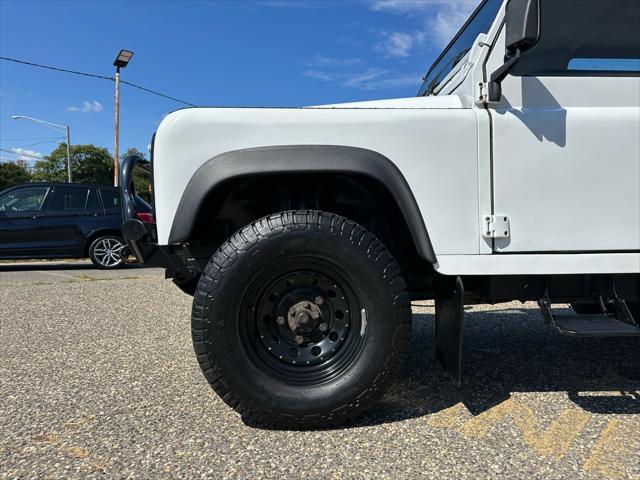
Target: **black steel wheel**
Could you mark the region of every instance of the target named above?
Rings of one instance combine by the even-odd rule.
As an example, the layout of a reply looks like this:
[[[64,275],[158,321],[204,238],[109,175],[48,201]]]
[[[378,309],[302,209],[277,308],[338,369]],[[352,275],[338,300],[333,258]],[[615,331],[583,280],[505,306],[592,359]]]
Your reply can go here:
[[[411,316],[409,300],[399,268],[389,253],[376,238],[360,226],[339,216],[315,211],[296,211],[277,214],[260,220],[238,232],[217,251],[205,269],[194,295],[192,327],[194,345],[198,359],[207,379],[217,393],[250,423],[270,426],[302,428],[332,425],[354,417],[377,401],[407,355]]]
[[[243,340],[248,353],[259,368],[286,383],[298,385],[311,385],[321,383],[337,376],[352,363],[364,342],[364,337],[359,334],[363,325],[362,311],[367,312],[362,297],[349,283],[343,274],[338,274],[333,265],[326,265],[314,259],[293,258],[260,276],[248,289],[241,310],[242,314],[240,320],[244,331]],[[330,275],[341,279],[336,281]]]

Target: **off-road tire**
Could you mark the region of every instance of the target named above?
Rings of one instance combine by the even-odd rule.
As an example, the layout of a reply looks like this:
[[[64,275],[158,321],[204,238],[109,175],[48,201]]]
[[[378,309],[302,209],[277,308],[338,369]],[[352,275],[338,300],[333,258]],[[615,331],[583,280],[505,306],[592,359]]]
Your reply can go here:
[[[236,233],[217,250],[204,270],[194,296],[192,312],[192,338],[197,359],[208,382],[220,397],[240,414],[246,423],[273,428],[311,428],[335,425],[356,417],[377,402],[392,381],[408,355],[411,321],[410,299],[399,267],[384,245],[364,228],[338,215],[311,210],[281,212],[256,221]],[[341,351],[347,352],[347,341],[361,342],[358,352],[349,357],[352,361],[339,370],[337,360],[333,365],[338,373],[327,374],[327,380],[314,383],[316,369],[303,365],[291,365],[291,359],[286,359],[287,365],[271,364],[270,353],[261,350],[260,342],[245,338],[247,329],[255,328],[262,319],[255,316],[258,302],[249,306],[246,314],[242,306],[247,298],[263,298],[252,293],[257,279],[269,277],[269,273],[301,269],[300,283],[305,283],[307,272],[314,272],[307,264],[334,270],[334,276],[349,284],[342,299],[362,298],[368,317],[365,325],[355,312],[348,317],[359,331],[348,331]],[[289,293],[283,288],[280,296],[282,303]],[[295,278],[286,280],[288,286],[297,284]]]

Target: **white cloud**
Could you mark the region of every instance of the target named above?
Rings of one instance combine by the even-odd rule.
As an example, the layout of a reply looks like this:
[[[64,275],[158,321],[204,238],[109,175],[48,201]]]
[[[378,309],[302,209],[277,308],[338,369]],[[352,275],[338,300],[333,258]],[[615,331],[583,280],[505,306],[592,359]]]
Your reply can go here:
[[[382,33],[383,39],[376,47],[376,51],[386,56],[405,58],[411,55],[418,48],[430,43],[440,48],[444,47],[461,27],[479,3],[479,0],[375,0],[369,5],[373,11],[384,12],[418,19],[420,25],[417,31]]]
[[[313,9],[317,8],[321,8],[325,6],[324,2],[320,2],[312,0],[259,0],[254,2],[256,4],[261,7],[290,8]]]
[[[373,47],[376,52],[386,58],[407,59],[421,49],[428,47],[442,48],[456,33],[481,0],[374,0],[369,2],[369,8],[373,11],[403,16],[410,20],[414,28],[403,31],[374,31],[380,40]],[[390,89],[414,87],[418,88],[422,74],[418,72],[414,74],[399,73],[388,68],[369,66],[360,58],[331,58],[321,54],[303,63],[309,68],[301,74],[313,80],[334,83],[346,88],[355,88],[365,90]]]
[[[326,71],[310,70],[303,72],[303,76],[321,81],[336,83],[345,88],[354,88],[364,90],[374,90],[414,86],[418,87],[418,81],[420,77],[418,73],[410,75],[399,75],[388,69],[372,68],[355,72],[335,71]]]
[[[303,76],[325,82],[336,83],[344,87],[368,89],[371,82],[389,73],[386,69],[370,68],[363,71],[352,72],[348,71],[329,71],[309,70],[302,73]]]
[[[479,4],[480,0],[375,0],[371,2],[371,9],[375,11],[384,11],[397,14],[403,14],[421,13],[436,7],[448,6],[457,9],[461,8],[466,9],[470,12]]]
[[[401,58],[406,58],[410,55],[415,45],[422,43],[424,36],[421,32],[410,33],[402,32],[394,32],[390,33],[383,33],[384,40],[377,44],[374,49],[378,52],[386,56]]]
[[[425,0],[376,0],[371,3],[371,9],[375,11],[382,11],[400,14],[404,14],[424,11],[428,7],[436,2]]]
[[[11,147],[11,151],[18,156],[17,160],[22,160],[33,161],[34,159],[43,158],[43,154],[39,152],[33,150],[25,149],[21,147]]]
[[[308,70],[301,73],[305,77],[328,82],[338,81],[342,74],[338,73],[334,73],[322,71],[312,70]]]
[[[374,82],[378,82],[380,78],[388,74],[388,70],[376,68],[370,68],[362,72],[352,73],[346,75],[342,83],[345,87],[354,87],[367,89],[371,89],[370,84],[371,86]]]
[[[384,77],[371,82],[367,85],[366,89],[370,90],[389,89],[412,87],[417,91],[419,86],[419,81],[421,77],[421,73],[417,72],[409,75],[403,75],[395,74]]]
[[[103,107],[101,103],[96,100],[91,101],[84,101],[81,107],[75,106],[66,107],[66,111],[70,112],[93,113],[98,113],[102,111]]]
[[[320,54],[303,63],[309,67],[345,67],[358,65],[363,63],[362,59],[358,58],[336,58],[328,57]]]
[[[459,30],[477,6],[477,2],[453,2],[440,9],[433,20],[429,22],[433,33],[433,38],[440,46],[444,47],[453,37]]]

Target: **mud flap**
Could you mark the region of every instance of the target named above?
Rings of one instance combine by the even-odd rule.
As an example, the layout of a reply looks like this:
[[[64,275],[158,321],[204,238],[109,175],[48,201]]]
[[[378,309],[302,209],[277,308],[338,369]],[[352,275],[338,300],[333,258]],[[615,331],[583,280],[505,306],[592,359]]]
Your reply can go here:
[[[455,277],[455,281],[449,280],[440,285],[435,301],[436,318],[435,333],[435,350],[436,358],[445,370],[456,380],[457,384],[461,385],[464,306],[464,287],[461,277]]]

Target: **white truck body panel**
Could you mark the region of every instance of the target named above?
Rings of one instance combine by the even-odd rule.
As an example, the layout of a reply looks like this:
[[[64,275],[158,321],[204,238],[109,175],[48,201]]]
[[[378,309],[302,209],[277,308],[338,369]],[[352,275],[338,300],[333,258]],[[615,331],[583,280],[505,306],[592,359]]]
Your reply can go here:
[[[410,186],[423,216],[435,251],[444,254],[478,254],[477,131],[476,111],[469,109],[428,108],[433,104],[431,97],[420,97],[423,108],[359,108],[267,109],[186,109],[173,112],[164,119],[158,130],[154,150],[154,183],[156,190],[163,193],[155,199],[159,245],[167,244],[171,227],[178,205],[190,179],[201,165],[217,155],[234,150],[266,146],[301,145],[335,145],[359,147],[375,151],[392,160],[403,174]],[[442,99],[434,104],[442,105]]]

